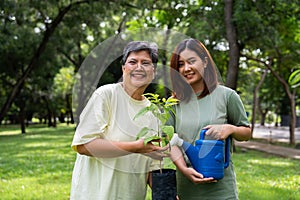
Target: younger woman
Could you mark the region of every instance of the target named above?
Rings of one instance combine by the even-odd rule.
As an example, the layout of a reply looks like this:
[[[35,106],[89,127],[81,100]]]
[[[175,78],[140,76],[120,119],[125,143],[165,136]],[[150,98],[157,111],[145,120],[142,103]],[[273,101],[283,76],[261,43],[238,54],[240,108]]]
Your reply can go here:
[[[248,140],[251,135],[251,131],[244,107],[240,98],[235,91],[218,83],[218,77],[216,67],[208,51],[202,43],[195,39],[186,39],[179,43],[175,49],[170,62],[171,70],[171,74],[174,96],[180,100],[180,104],[175,106],[176,115],[170,120],[170,124],[174,125],[176,133],[184,140],[194,145],[195,141],[199,139],[199,134],[202,129],[207,129],[205,139],[225,140],[228,137],[241,141]],[[229,167],[225,169],[224,178],[217,181],[212,178],[205,177],[192,168],[188,159],[179,147],[173,146],[171,156],[177,168],[177,187],[178,195],[180,200],[205,199],[238,199],[238,195],[236,181],[236,177],[232,161],[230,162]]]

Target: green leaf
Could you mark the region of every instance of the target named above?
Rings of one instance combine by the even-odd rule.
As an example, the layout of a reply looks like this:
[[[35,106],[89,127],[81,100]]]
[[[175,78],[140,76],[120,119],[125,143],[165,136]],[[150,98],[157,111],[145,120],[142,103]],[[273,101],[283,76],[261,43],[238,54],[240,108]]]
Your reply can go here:
[[[162,126],[162,130],[165,134],[170,135],[174,133],[174,127],[172,126],[167,125],[169,126]]]
[[[168,141],[171,141],[169,140],[173,137],[174,131],[174,127],[172,126],[162,126],[162,131],[167,135],[166,142],[167,145]]]
[[[160,100],[159,99],[159,95],[157,94],[150,93],[146,93],[142,96],[145,96],[149,101],[153,103],[158,104]]]
[[[151,131],[151,129],[147,127],[143,127],[138,134],[136,138],[136,140],[137,140],[145,136],[149,131],[150,129]]]
[[[151,103],[148,107],[141,109],[141,111],[133,118],[135,119],[140,116],[146,114],[147,112],[151,112],[160,122],[160,127],[165,136],[162,137],[162,140],[165,144],[168,144],[169,140],[173,137],[174,131],[174,127],[172,126],[166,126],[165,124],[171,116],[171,112],[175,113],[174,109],[174,105],[178,104],[179,100],[172,97],[167,98],[169,99],[164,98],[160,99],[158,94],[148,93],[146,93],[142,96],[145,96]],[[156,132],[157,134],[156,136],[152,136],[144,138],[144,143],[145,145],[149,142],[156,139],[160,139],[161,137],[157,135],[159,135],[159,130],[155,130],[144,127],[139,133],[137,137],[137,139],[139,139],[145,136],[150,130]]]
[[[292,73],[290,76],[288,81],[291,86],[294,87],[298,87],[300,83],[300,69],[298,69],[293,72]]]
[[[166,123],[169,117],[169,113],[165,112],[166,113],[162,113],[157,116],[163,125]]]
[[[133,120],[137,119],[139,117],[144,115],[148,112],[150,111],[150,107],[145,107],[143,108],[135,115]]]
[[[160,111],[159,107],[155,104],[152,103],[149,107],[149,109],[152,113],[153,112],[159,113]]]
[[[144,145],[148,144],[147,143],[152,141],[153,140],[157,140],[161,138],[158,136],[151,136],[144,139]]]
[[[175,98],[171,97],[169,97],[166,102],[166,106],[171,106],[175,105],[179,103],[179,100]]]

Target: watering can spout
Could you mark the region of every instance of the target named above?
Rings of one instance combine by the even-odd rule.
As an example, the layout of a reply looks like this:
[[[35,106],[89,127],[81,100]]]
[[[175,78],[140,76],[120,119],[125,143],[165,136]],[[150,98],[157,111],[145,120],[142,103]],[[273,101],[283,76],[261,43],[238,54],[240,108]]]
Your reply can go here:
[[[178,135],[178,134],[175,133],[172,138],[170,142],[171,147],[172,146],[176,146],[175,145],[183,148],[188,157],[193,156],[191,155],[195,155],[199,154],[197,153],[198,151],[196,147],[180,138]]]
[[[175,133],[172,138],[170,142],[170,145],[173,146],[175,145],[183,148],[192,165],[193,165],[193,163],[197,162],[198,158],[198,155],[199,149],[191,144],[185,141],[178,136],[179,135]]]

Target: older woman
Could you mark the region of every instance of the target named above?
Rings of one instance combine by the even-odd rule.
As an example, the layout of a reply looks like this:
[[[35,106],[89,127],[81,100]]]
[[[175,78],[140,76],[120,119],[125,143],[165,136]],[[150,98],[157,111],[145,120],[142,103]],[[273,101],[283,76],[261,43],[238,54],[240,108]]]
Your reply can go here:
[[[95,91],[80,116],[80,122],[76,130],[72,144],[72,148],[78,152],[72,178],[71,199],[101,199],[105,200],[110,199],[145,199],[147,186],[148,172],[151,171],[152,159],[144,155],[149,153],[158,154],[161,159],[160,147],[154,145],[150,142],[145,146],[143,140],[136,140],[136,136],[141,128],[145,126],[157,128],[157,121],[154,116],[150,113],[133,121],[134,116],[144,107],[148,106],[150,102],[142,96],[146,88],[153,80],[158,60],[158,52],[156,44],[143,41],[135,41],[130,43],[124,48],[122,62],[123,82],[112,84],[102,86]]]

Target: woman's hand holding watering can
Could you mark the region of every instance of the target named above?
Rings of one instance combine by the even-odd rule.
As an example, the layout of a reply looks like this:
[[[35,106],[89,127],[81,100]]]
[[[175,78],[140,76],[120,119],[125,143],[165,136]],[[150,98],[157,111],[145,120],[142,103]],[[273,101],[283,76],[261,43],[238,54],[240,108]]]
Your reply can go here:
[[[220,125],[209,125],[203,128],[204,129],[206,129],[206,135],[210,136],[210,137],[215,139],[218,140],[224,140],[231,135],[234,131],[234,126],[233,126],[229,124],[224,124]]]
[[[213,178],[209,177],[208,178],[204,178],[204,177],[201,173],[197,172],[194,168],[188,167],[186,165],[183,159],[180,161],[179,161],[180,159],[176,161],[179,162],[184,162],[181,166],[182,166],[181,170],[184,175],[190,180],[196,184],[207,183],[216,182],[218,181]],[[170,145],[173,146],[182,146],[184,141],[175,133],[172,138],[170,142]]]
[[[201,173],[197,172],[194,168],[188,167],[187,167],[183,169],[182,172],[187,178],[196,184],[210,183],[217,182],[217,180],[215,180],[215,179],[211,177],[205,178],[204,177]]]

